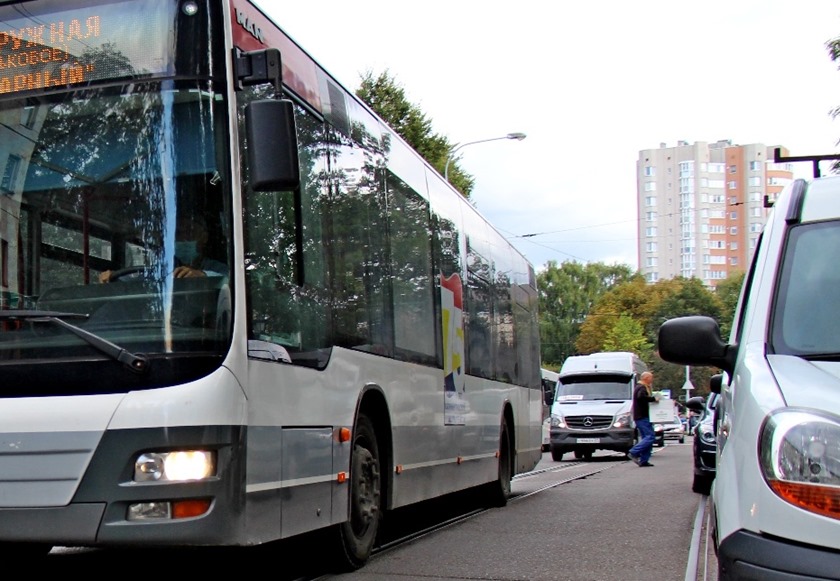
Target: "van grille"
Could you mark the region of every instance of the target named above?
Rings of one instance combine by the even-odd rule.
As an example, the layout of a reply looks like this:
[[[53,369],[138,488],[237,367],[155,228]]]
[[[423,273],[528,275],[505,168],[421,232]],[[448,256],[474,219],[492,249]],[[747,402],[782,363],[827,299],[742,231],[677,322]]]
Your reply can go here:
[[[613,420],[613,416],[589,415],[584,416],[564,416],[568,427],[572,429],[583,430],[600,430],[608,428],[611,426]]]

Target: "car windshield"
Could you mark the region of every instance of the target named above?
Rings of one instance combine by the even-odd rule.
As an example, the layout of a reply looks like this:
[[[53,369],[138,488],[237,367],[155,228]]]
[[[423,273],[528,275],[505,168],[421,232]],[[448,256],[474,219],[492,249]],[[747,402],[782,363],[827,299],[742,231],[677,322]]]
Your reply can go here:
[[[604,375],[569,376],[561,378],[558,385],[557,401],[604,400],[626,400],[631,398],[631,378],[624,375],[618,375],[602,374]]]
[[[771,324],[772,352],[812,358],[840,359],[840,335],[836,332],[840,324],[840,295],[830,290],[840,287],[840,265],[836,259],[840,252],[840,220],[799,225],[791,228],[783,259],[782,274]]]

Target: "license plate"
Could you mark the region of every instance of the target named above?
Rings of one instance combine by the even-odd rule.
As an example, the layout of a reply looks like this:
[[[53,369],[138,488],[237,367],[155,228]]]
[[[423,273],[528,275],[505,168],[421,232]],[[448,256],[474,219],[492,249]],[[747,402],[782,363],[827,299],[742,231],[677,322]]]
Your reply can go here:
[[[577,437],[576,442],[580,444],[595,444],[600,443],[600,438],[578,438]]]

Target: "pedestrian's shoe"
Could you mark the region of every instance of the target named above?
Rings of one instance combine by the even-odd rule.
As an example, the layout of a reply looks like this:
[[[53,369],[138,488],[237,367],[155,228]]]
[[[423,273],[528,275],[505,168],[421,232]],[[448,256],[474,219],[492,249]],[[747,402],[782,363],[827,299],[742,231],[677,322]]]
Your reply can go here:
[[[642,465],[640,463],[640,460],[638,456],[628,452],[627,455],[630,459],[638,465]]]
[[[639,466],[642,467],[651,467],[655,466],[651,463],[649,462],[645,462],[643,463],[639,463]]]

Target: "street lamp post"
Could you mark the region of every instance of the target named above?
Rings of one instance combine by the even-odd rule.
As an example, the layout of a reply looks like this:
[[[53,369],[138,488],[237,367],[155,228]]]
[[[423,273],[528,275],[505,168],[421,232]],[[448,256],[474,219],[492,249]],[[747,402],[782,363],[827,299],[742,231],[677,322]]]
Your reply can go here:
[[[444,176],[447,181],[449,181],[448,176],[448,169],[451,162],[454,158],[455,153],[465,147],[470,145],[492,141],[506,139],[511,139],[520,141],[526,138],[526,134],[518,132],[510,133],[503,136],[469,142],[457,145],[450,151],[446,162]]]

